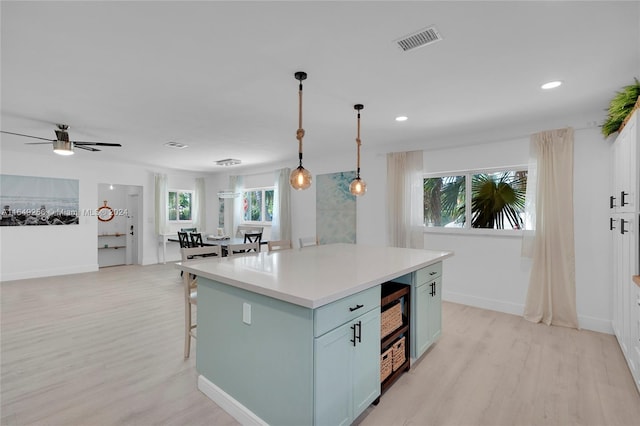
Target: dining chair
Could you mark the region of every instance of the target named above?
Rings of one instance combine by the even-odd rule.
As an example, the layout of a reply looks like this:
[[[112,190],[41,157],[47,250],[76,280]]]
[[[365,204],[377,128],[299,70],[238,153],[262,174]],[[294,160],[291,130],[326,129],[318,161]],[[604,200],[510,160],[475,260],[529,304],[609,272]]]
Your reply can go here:
[[[204,246],[203,242],[202,233],[192,232],[189,234],[191,242],[191,247],[200,247]]]
[[[262,232],[258,232],[260,233],[245,233],[244,236],[244,243],[249,243],[258,242],[259,245],[261,242],[262,236]]]
[[[177,233],[180,246],[181,249],[188,248],[192,247],[191,246],[188,233],[182,230]],[[179,275],[183,276],[183,271],[181,271]]]
[[[241,255],[250,254],[257,254],[260,249],[258,241],[250,243],[229,244],[227,250],[227,256],[230,257]]]
[[[319,245],[319,242],[316,236],[310,236],[306,237],[303,237],[299,238],[300,249],[305,247]]]
[[[180,244],[180,248],[187,248],[191,247],[191,244],[189,240],[189,236],[187,232],[180,231],[176,234],[178,234],[179,244]]]
[[[197,276],[190,273],[183,275],[184,298],[185,304],[185,335],[184,358],[189,358],[190,354],[191,338],[196,338],[195,328],[197,324],[192,321],[192,305],[197,305]],[[202,247],[184,248],[181,251],[182,262],[187,263],[200,256],[216,256],[221,257],[221,250],[220,246],[206,246]]]
[[[267,244],[268,250],[269,252],[287,249],[291,249],[292,245],[291,240],[277,240],[275,241],[268,241]]]

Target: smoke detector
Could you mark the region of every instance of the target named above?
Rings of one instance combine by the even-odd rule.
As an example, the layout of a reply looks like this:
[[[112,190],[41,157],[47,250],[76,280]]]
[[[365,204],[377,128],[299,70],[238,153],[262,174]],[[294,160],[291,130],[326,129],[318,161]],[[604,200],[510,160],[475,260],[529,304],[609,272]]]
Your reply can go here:
[[[172,141],[165,143],[164,145],[171,148],[179,149],[183,149],[189,146],[187,145]]]
[[[394,41],[398,46],[401,49],[406,52],[407,51],[416,49],[436,42],[443,39],[437,29],[433,26],[430,26],[417,31]]]

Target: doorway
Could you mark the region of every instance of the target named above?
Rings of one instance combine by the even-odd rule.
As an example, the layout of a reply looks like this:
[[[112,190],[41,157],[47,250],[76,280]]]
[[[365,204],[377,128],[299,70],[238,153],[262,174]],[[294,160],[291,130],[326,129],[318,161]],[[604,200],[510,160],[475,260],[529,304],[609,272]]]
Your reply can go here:
[[[142,257],[140,239],[142,232],[142,186],[107,184],[98,184],[98,205],[108,209],[109,215],[98,216],[98,266],[103,267],[121,265],[141,264]]]

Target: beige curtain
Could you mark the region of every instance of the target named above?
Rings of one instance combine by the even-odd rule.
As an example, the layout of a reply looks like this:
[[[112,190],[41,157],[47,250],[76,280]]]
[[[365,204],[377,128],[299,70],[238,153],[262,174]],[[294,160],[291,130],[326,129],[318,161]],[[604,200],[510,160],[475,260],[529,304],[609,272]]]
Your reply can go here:
[[[155,202],[154,206],[155,216],[155,231],[157,235],[168,234],[167,210],[168,196],[168,179],[166,174],[161,174],[155,174]]]
[[[274,203],[272,222],[271,237],[272,240],[292,240],[291,207],[291,188],[289,182],[289,176],[291,172],[291,168],[284,168],[275,171],[275,180]]]
[[[534,209],[535,215],[530,215],[533,219],[534,230],[532,242],[529,247],[532,255],[532,265],[524,315],[529,321],[575,328],[579,328],[576,309],[575,280],[575,258],[573,212],[573,128],[541,132],[531,136],[531,157],[534,162],[530,168],[535,171],[529,178],[529,182],[535,189],[535,199],[529,202],[529,207]]]
[[[206,217],[206,193],[205,182],[204,178],[196,178],[195,183],[195,187],[193,209],[193,224],[196,229],[200,232],[204,232],[207,230]]]
[[[388,204],[387,224],[389,245],[395,247],[417,248],[424,249],[423,198],[423,151],[418,151],[394,153],[387,154],[387,196]]]

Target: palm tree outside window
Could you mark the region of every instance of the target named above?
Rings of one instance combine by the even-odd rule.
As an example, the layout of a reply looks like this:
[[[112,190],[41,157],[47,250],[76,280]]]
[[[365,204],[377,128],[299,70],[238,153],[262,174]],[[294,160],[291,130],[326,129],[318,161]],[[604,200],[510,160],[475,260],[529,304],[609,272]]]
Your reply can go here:
[[[424,195],[424,210],[425,226],[430,227],[463,228],[506,229],[518,230],[524,228],[524,211],[527,176],[525,168],[483,172],[467,172],[450,175],[442,175],[425,178],[423,183]],[[471,199],[470,204],[465,201]],[[471,181],[471,185],[466,184]]]

